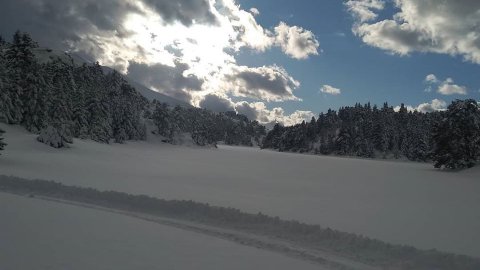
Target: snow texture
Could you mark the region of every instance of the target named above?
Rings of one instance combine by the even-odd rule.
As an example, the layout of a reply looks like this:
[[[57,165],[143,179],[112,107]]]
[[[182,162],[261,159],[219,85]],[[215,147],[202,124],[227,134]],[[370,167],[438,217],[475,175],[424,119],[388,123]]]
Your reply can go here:
[[[295,269],[304,270],[322,269],[317,265],[262,250],[251,248],[213,237],[174,228],[122,215],[13,195],[0,192],[0,220],[0,269],[45,269],[54,270],[69,269],[73,270],[94,269],[168,269],[197,270],[206,269],[210,270],[221,269]]]
[[[217,149],[202,149],[168,145],[149,139],[145,142],[131,142],[124,144],[105,145],[86,140],[76,140],[70,149],[55,149],[36,142],[34,135],[28,133],[20,127],[0,124],[0,128],[6,130],[5,141],[9,144],[0,157],[0,173],[6,175],[53,180],[64,183],[138,194],[146,194],[167,199],[189,199],[221,206],[229,206],[255,213],[259,211],[273,216],[277,215],[285,219],[293,219],[364,235],[393,243],[410,245],[426,249],[435,248],[439,250],[480,257],[480,167],[458,172],[446,172],[433,169],[430,164],[357,159],[282,153],[251,148],[221,146]]]

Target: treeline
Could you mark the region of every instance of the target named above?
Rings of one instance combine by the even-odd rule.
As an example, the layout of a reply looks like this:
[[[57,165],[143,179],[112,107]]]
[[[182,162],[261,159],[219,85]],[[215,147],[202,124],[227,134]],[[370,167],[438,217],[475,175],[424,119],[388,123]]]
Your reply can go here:
[[[271,217],[260,213],[256,214],[251,214],[232,208],[217,207],[191,201],[165,200],[143,195],[131,195],[126,193],[111,191],[100,191],[90,188],[68,186],[50,181],[38,180],[26,180],[14,177],[0,176],[0,190],[13,193],[33,196],[39,195],[96,205],[111,208],[201,223],[222,228],[227,228],[284,240],[309,248],[332,251],[338,254],[372,265],[378,266],[384,269],[446,269],[451,270],[460,269],[464,270],[475,269],[480,269],[480,260],[464,256],[438,252],[434,250],[424,251],[412,247],[388,244],[381,241],[353,234],[338,231],[316,225],[310,225],[294,221],[283,220],[277,217]]]
[[[189,133],[195,144],[202,145],[209,145],[221,141],[229,145],[244,145],[248,146],[259,145],[263,137],[266,133],[265,127],[261,125],[256,121],[250,121],[246,116],[240,115],[235,112],[215,113],[204,109],[194,108],[186,108],[179,106],[171,108],[166,104],[154,101],[147,114],[147,117],[152,120],[159,135],[163,136],[175,144],[175,140],[181,139],[180,133]]]
[[[223,140],[228,144],[252,145],[253,141],[258,141],[264,132],[259,125],[233,112],[219,115],[199,109],[188,109],[180,107],[170,108],[165,104],[154,103],[150,102],[128,84],[124,77],[116,71],[106,74],[98,63],[90,65],[76,65],[71,57],[64,58],[54,57],[48,62],[39,62],[35,54],[38,45],[28,34],[17,31],[14,35],[11,43],[4,41],[0,36],[0,122],[22,125],[31,132],[39,134],[38,140],[54,147],[64,147],[71,143],[73,138],[88,138],[103,143],[115,142],[121,143],[127,140],[144,140],[146,136],[146,119],[154,119],[159,129],[158,133],[169,137],[171,142],[175,142],[174,137],[182,132],[189,132],[194,142],[203,145]]]
[[[453,102],[446,111],[426,113],[408,111],[403,103],[398,111],[386,103],[380,108],[367,104],[363,105],[357,104],[352,107],[343,107],[336,111],[329,109],[327,113],[321,113],[317,119],[312,118],[310,122],[306,122],[288,127],[284,127],[278,124],[266,135],[262,147],[281,151],[304,152],[325,155],[331,154],[372,158],[404,158],[415,161],[434,161],[437,168],[442,167],[453,169],[472,167],[480,157],[480,108],[475,100],[458,100]]]

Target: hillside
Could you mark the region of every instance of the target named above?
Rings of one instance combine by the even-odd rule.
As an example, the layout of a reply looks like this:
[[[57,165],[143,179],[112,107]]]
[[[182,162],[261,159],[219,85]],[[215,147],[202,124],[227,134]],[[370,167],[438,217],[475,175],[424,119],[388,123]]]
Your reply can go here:
[[[68,53],[60,51],[47,48],[36,48],[33,50],[37,58],[40,63],[46,63],[51,61],[55,59],[60,59],[65,62],[73,62],[75,65],[80,66],[84,64],[92,65],[93,63],[85,59],[74,53]],[[192,105],[182,101],[176,99],[161,93],[157,91],[152,90],[130,78],[126,75],[122,75],[128,83],[132,86],[145,97],[151,101],[155,99],[160,102],[169,104],[171,106],[176,106],[178,105],[186,107],[192,107]],[[106,74],[113,72],[112,68],[106,66],[102,66],[103,70]]]

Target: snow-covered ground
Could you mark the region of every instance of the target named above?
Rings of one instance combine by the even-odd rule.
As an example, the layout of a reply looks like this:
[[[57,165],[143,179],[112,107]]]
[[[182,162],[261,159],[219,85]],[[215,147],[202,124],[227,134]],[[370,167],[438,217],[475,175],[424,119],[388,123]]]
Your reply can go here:
[[[230,206],[251,212],[261,211],[267,214],[328,226],[339,230],[361,234],[394,243],[413,245],[420,248],[435,248],[440,250],[480,257],[480,173],[480,167],[453,173],[434,170],[430,164],[329,157],[283,153],[247,148],[222,146],[218,149],[204,149],[174,146],[152,142],[132,142],[122,145],[104,145],[88,141],[76,140],[70,149],[54,149],[35,141],[35,135],[27,134],[21,127],[2,126],[8,146],[0,158],[0,174],[11,175],[27,178],[38,178],[103,189],[110,189],[137,194],[147,194],[169,199],[190,199],[222,206]]]
[[[317,265],[266,251],[248,247],[205,235],[161,225],[122,215],[79,207],[12,195],[0,192],[0,269],[35,269],[56,270],[113,269],[117,270],[146,269],[212,270],[235,269],[300,269],[304,270],[323,269]]]

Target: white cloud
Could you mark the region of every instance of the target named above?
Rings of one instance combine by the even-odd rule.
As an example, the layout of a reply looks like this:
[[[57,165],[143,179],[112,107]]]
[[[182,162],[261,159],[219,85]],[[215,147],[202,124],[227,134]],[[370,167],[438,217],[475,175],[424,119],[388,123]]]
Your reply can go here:
[[[271,32],[263,28],[256,20],[253,12],[244,10],[233,0],[223,0],[219,1],[220,7],[218,11],[221,23],[226,26],[232,29],[233,31],[231,39],[233,48],[237,50],[242,47],[248,47],[261,52],[264,51],[272,46],[274,42]]]
[[[261,15],[260,14],[260,12],[257,8],[253,7],[249,9],[250,12],[255,16]]]
[[[460,86],[455,84],[447,83],[445,83],[445,82],[441,84],[438,89],[437,92],[443,95],[452,95],[456,94],[461,95],[467,95],[467,90],[465,86]]]
[[[444,101],[439,99],[435,99],[428,103],[423,103],[417,106],[416,110],[422,112],[429,112],[445,110],[447,107],[447,103]]]
[[[235,111],[240,114],[247,116],[251,120],[256,120],[260,123],[265,125],[270,126],[277,122],[287,126],[293,125],[304,121],[309,121],[315,114],[310,111],[297,110],[290,114],[285,113],[284,109],[280,107],[275,107],[269,110],[264,102],[246,102],[248,101],[233,102],[229,97],[224,95],[220,96],[215,94],[208,94],[199,102],[199,106],[216,112]]]
[[[455,95],[453,94],[462,95],[467,95],[467,89],[465,86],[461,86],[454,83],[454,81],[452,78],[448,78],[443,81],[439,80],[434,74],[430,74],[426,76],[425,81],[429,87],[425,90],[429,93],[432,89],[432,87],[436,87],[436,92],[443,95]]]
[[[346,2],[345,3],[345,4],[347,8],[360,22],[364,22],[376,19],[378,15],[372,10],[382,10],[384,7],[384,2],[381,0],[350,0]]]
[[[275,43],[282,48],[282,51],[286,54],[296,59],[305,59],[312,55],[318,55],[319,43],[315,36],[312,32],[297,26],[288,26],[285,22],[280,22],[280,24],[275,27]]]
[[[434,99],[429,103],[422,103],[415,107],[408,105],[405,106],[408,111],[413,111],[424,112],[424,113],[428,112],[441,111],[446,109],[448,104],[444,101],[439,99]],[[397,106],[393,109],[398,112],[400,110],[400,106]]]
[[[437,77],[433,74],[428,74],[425,79],[425,82],[430,83],[437,83],[438,81]]]
[[[479,26],[480,1],[474,0],[446,0],[442,1],[432,0],[394,0],[395,7],[399,10],[392,17],[378,21],[374,21],[378,16],[378,11],[383,9],[386,1],[374,0],[351,0],[346,2],[346,7],[354,16],[356,20],[352,30],[357,35],[366,43],[372,46],[380,48],[392,53],[402,55],[407,55],[413,52],[426,52],[446,54],[454,56],[461,55],[465,60],[480,64],[480,30]]]
[[[294,125],[295,124],[300,123],[305,120],[308,121],[316,114],[310,111],[304,111],[298,110],[290,114],[286,114],[284,110],[280,107],[276,107],[270,110],[266,106],[264,102],[258,102],[250,103],[243,101],[236,103],[235,107],[237,112],[245,115],[250,119],[255,119],[263,124],[269,124],[273,123],[278,122],[286,126]]]
[[[337,95],[341,94],[341,90],[332,86],[328,85],[324,85],[320,88],[320,92],[323,93],[333,95]]]

